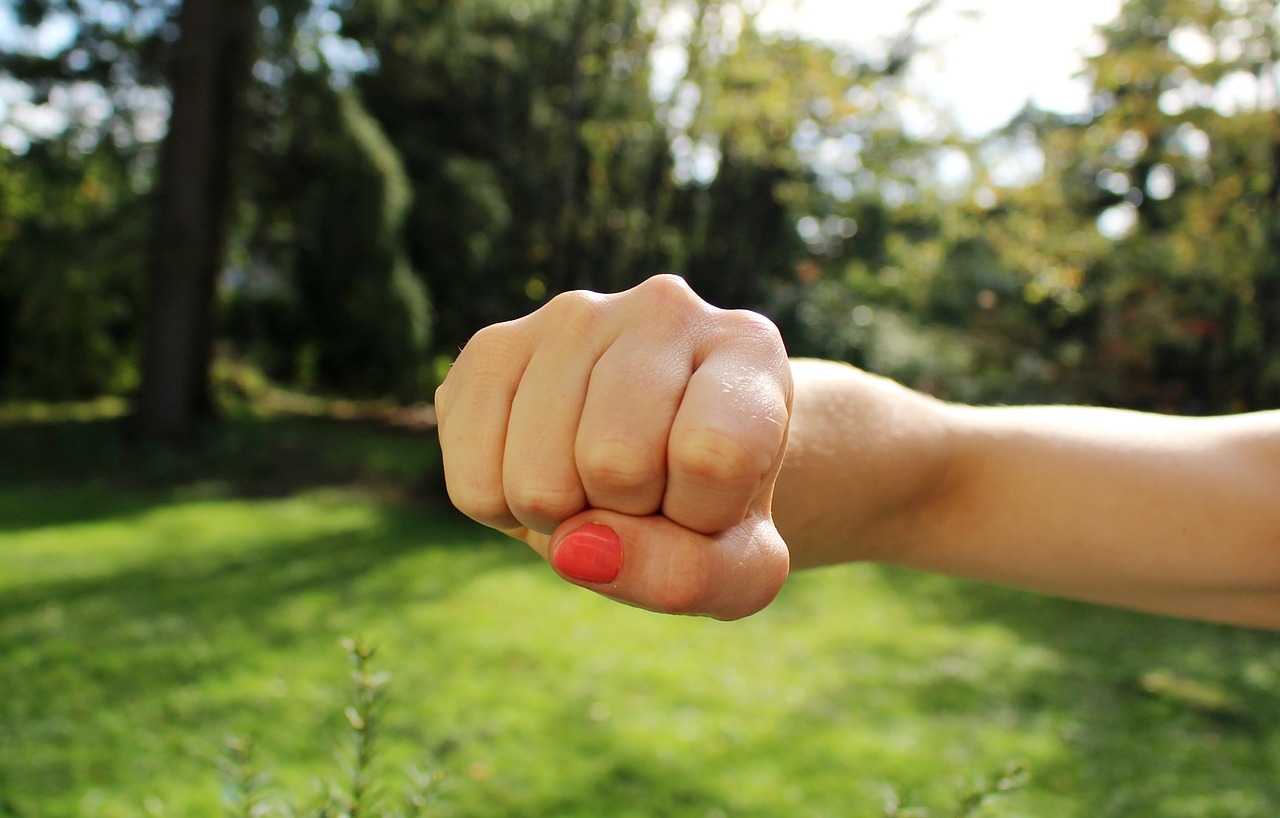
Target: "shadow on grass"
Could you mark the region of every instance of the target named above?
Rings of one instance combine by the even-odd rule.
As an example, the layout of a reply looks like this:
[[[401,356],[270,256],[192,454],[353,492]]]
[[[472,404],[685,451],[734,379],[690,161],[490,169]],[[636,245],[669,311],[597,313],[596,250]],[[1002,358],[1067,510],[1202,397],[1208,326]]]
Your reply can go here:
[[[396,492],[401,498],[432,507],[446,506],[438,443],[434,434],[367,421],[294,416],[231,418],[208,427],[198,441],[184,448],[167,448],[128,443],[121,419],[0,424],[0,532],[131,516],[174,499],[283,497],[320,486],[358,486]]]
[[[596,818],[601,815],[619,818],[671,818],[728,814],[722,797],[706,784],[696,770],[657,760],[651,754],[629,752],[624,740],[617,740],[600,746],[596,755],[601,761],[597,771],[561,797],[541,800],[526,800],[510,806],[513,812],[531,818]]]
[[[194,622],[264,624],[273,608],[300,594],[352,584],[365,572],[385,566],[386,562],[416,551],[466,548],[468,559],[458,559],[456,569],[433,574],[428,588],[415,584],[417,599],[428,599],[455,589],[489,564],[504,564],[512,549],[497,546],[495,537],[459,515],[386,509],[377,526],[324,536],[281,541],[246,552],[189,557],[180,553],[102,576],[25,584],[0,594],[0,621],[25,616],[40,608],[57,605],[85,611],[111,601],[123,616],[155,621],[177,613]],[[95,648],[116,648],[110,632],[101,630],[106,621],[95,621]]]
[[[127,656],[135,652],[162,653],[168,643],[179,654],[190,636],[215,641],[220,631],[241,630],[261,635],[277,633],[275,611],[300,596],[319,591],[341,592],[357,583],[362,576],[414,551],[466,549],[464,556],[436,561],[436,572],[406,584],[402,593],[420,600],[446,596],[492,568],[512,564],[514,550],[502,546],[493,537],[457,516],[388,510],[377,525],[365,529],[279,543],[231,555],[163,558],[104,576],[24,585],[0,594],[0,623],[26,621],[26,625],[0,632],[0,655],[16,655],[24,648],[48,646],[52,641],[63,641],[81,660],[92,661],[95,656]],[[154,667],[145,674],[103,687],[126,697],[146,696],[148,684],[168,684],[175,680],[163,678],[166,668]],[[380,602],[391,607],[400,602],[393,586],[381,590]],[[292,631],[278,630],[278,639],[287,640]]]
[[[88,579],[66,579],[23,585],[0,592],[0,649],[6,681],[0,703],[0,792],[20,777],[28,798],[78,790],[94,780],[111,780],[100,749],[121,740],[145,741],[149,731],[161,732],[156,721],[175,720],[227,730],[244,729],[244,702],[256,695],[250,688],[224,699],[209,693],[234,678],[246,659],[264,650],[296,653],[303,640],[332,639],[330,616],[346,608],[393,607],[450,596],[490,571],[512,565],[521,554],[457,515],[387,508],[368,526],[318,537],[286,538],[232,554],[175,554]],[[385,568],[410,555],[422,569],[402,578]],[[199,734],[206,753],[216,748],[217,735]],[[128,766],[128,757],[108,763]],[[373,574],[376,588],[364,581]]]

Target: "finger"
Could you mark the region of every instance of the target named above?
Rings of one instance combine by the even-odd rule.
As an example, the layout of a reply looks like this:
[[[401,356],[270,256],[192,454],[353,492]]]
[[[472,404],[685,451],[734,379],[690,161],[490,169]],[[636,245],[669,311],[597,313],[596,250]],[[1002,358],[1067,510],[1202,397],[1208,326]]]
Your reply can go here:
[[[709,535],[733,527],[743,520],[770,481],[775,478],[785,441],[789,414],[791,380],[784,349],[773,325],[753,312],[727,313],[719,324],[719,339],[711,339],[710,351],[692,375],[671,428],[667,453],[667,483],[662,506],[663,514],[681,526]]]
[[[611,340],[599,324],[604,297],[583,293],[574,293],[559,297],[538,316],[556,331],[543,333],[543,339],[526,368],[512,402],[503,455],[503,488],[508,508],[522,526],[548,535],[565,519],[585,509],[588,502],[574,460],[575,439],[592,371],[601,352]]]
[[[524,328],[516,322],[489,327],[477,333],[462,351],[435,396],[439,435],[448,494],[454,505],[466,515],[485,525],[500,529],[510,529],[520,525],[506,504],[502,477],[503,457],[511,404],[529,359]]]
[[[647,516],[659,512],[666,484],[667,439],[692,368],[690,345],[671,342],[670,336],[640,328],[621,337],[601,357],[593,369],[574,449],[578,472],[590,506],[634,516]]]
[[[563,578],[621,602],[661,613],[708,616],[720,619],[738,619],[760,611],[776,597],[789,572],[788,550],[767,516],[758,513],[713,538],[676,525],[663,516],[634,517],[592,509],[565,522],[549,542],[539,544],[548,549],[552,566]]]

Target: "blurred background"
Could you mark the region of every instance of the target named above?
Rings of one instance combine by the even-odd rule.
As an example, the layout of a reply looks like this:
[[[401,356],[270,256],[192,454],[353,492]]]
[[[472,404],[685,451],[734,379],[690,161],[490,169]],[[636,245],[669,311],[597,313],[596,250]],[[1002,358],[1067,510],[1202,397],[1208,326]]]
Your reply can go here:
[[[768,611],[735,625],[656,618],[565,587],[535,559],[443,505],[429,399],[459,349],[480,326],[525,314],[567,288],[623,289],[657,272],[681,273],[710,302],[771,315],[794,354],[843,359],[949,399],[978,402],[1083,402],[1191,414],[1280,407],[1280,14],[1272,0],[927,0],[918,4],[828,0],[0,0],[0,816],[354,814],[371,676],[357,669],[354,710],[338,637],[363,636],[394,679],[378,742],[387,798],[411,759],[444,776],[437,815],[572,816],[1258,816],[1280,815],[1280,646],[1273,635],[1161,620],[866,565],[798,575]],[[224,733],[257,737],[271,797],[247,794],[266,779],[217,769]],[[1006,764],[1027,761],[1031,784]]]
[[[634,0],[207,4],[25,0],[0,7],[0,397],[16,400],[138,395],[140,416],[158,435],[213,407],[204,385],[220,361],[251,370],[269,382],[330,395],[426,401],[452,355],[480,325],[524,314],[565,288],[621,289],[661,270],[682,274],[714,304],[763,310],[780,324],[794,353],[847,359],[950,398],[978,401],[1079,401],[1194,413],[1260,408],[1280,402],[1280,161],[1274,4],[1267,2],[926,3],[922,5]]]

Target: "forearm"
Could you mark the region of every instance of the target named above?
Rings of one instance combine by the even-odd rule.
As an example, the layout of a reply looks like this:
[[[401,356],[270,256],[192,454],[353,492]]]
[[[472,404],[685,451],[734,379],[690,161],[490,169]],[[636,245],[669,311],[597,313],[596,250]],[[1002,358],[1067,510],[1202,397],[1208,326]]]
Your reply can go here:
[[[796,387],[791,442],[775,496],[774,516],[798,567],[868,558],[1111,604],[1207,619],[1280,627],[1280,412],[1212,419],[1179,418],[1087,408],[978,408],[949,406],[848,367],[798,361],[793,365]]]
[[[1280,628],[1280,412],[1217,418],[1184,418],[1089,408],[948,408],[956,447],[950,478],[918,531],[918,548],[899,554],[901,563],[1087,600],[1181,616]]]

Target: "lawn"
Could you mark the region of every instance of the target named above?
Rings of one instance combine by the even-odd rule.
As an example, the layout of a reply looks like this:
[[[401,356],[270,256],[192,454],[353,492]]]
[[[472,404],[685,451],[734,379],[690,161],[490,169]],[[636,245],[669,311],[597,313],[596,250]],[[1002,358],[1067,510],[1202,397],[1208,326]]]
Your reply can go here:
[[[445,774],[433,815],[549,818],[813,816],[951,815],[959,782],[996,774],[1012,761],[1029,766],[1030,783],[982,808],[981,815],[1069,818],[1280,816],[1280,635],[1172,621],[870,566],[852,566],[796,575],[771,609],[738,624],[667,618],[619,606],[563,584],[529,552],[457,516],[441,501],[432,436],[367,421],[248,415],[227,422],[187,452],[136,451],[121,443],[115,421],[56,414],[40,421],[12,412],[0,427],[0,816],[210,816],[222,814],[221,748],[227,735],[251,736],[273,792],[305,799],[317,779],[334,779],[346,742],[349,669],[339,639],[349,635],[377,648],[374,664],[391,675],[376,763],[383,795],[394,795],[409,764],[426,765]]]

